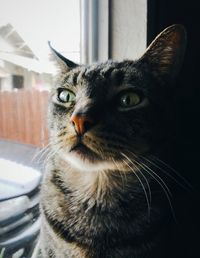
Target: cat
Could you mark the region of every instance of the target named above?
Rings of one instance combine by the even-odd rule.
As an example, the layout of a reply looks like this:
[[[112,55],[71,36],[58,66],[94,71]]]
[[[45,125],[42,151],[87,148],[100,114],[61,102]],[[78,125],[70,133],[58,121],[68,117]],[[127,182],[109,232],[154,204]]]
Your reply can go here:
[[[176,194],[176,189],[181,192],[189,187],[186,181],[173,169],[165,163],[170,156],[173,138],[173,88],[183,61],[186,44],[186,31],[182,25],[175,24],[167,28],[158,35],[140,58],[134,61],[126,60],[120,62],[109,60],[105,62],[88,65],[78,65],[64,57],[50,45],[53,54],[59,69],[58,75],[49,100],[48,121],[50,140],[50,151],[42,184],[40,208],[42,221],[40,236],[33,257],[74,258],[137,258],[192,257],[185,251],[183,242],[176,241],[180,237],[176,211],[171,195]]]

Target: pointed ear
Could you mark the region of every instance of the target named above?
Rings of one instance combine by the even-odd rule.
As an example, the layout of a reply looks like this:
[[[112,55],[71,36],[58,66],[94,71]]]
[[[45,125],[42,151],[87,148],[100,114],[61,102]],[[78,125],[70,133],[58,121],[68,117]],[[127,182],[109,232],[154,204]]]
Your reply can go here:
[[[186,33],[185,28],[181,25],[176,24],[167,28],[160,33],[149,46],[144,54],[140,60],[147,65],[150,70],[154,76],[161,79],[163,76],[167,79],[172,80],[176,77],[181,67],[184,55],[186,44]]]
[[[48,44],[50,48],[55,61],[58,66],[62,71],[66,71],[66,72],[78,66],[77,64],[69,60],[63,56],[52,47],[50,41],[48,41]]]

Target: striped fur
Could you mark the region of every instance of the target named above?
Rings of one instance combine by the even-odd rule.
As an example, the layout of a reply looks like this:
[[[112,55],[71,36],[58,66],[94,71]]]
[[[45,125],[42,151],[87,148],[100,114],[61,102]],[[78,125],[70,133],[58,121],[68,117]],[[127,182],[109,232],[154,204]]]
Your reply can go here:
[[[179,25],[175,25],[168,28],[158,36],[139,60],[134,61],[126,60],[121,62],[109,61],[88,66],[71,65],[63,57],[52,49],[61,64],[61,71],[52,90],[49,109],[50,152],[47,162],[41,192],[41,211],[42,223],[40,237],[37,250],[33,256],[38,258],[40,252],[42,258],[50,257],[55,258],[118,258],[169,257],[169,233],[173,218],[168,188],[172,183],[166,175],[161,175],[151,157],[155,156],[161,158],[165,155],[170,144],[170,137],[172,133],[171,112],[172,108],[170,94],[174,78],[178,72],[183,58],[185,43],[185,33],[183,27]],[[70,120],[73,114],[83,114],[93,118],[94,124],[80,139],[92,151],[92,155],[80,155],[74,154],[71,148],[77,144],[77,135],[73,125]],[[140,95],[141,101],[137,106],[124,110],[118,108],[118,97],[121,93],[131,90]],[[72,90],[77,99],[71,103],[60,103],[57,96],[59,88]]]

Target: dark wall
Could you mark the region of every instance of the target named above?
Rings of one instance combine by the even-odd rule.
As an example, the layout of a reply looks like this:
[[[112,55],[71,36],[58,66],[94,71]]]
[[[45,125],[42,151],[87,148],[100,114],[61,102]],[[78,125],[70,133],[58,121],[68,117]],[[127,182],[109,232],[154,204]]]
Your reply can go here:
[[[200,1],[189,0],[148,0],[148,45],[156,35],[165,28],[175,23],[183,24],[187,31],[187,37],[188,41],[183,66],[177,81],[175,94],[177,94],[176,120],[177,144],[174,154],[176,158],[177,167],[184,172],[189,179],[192,180],[197,189],[199,189],[200,179],[200,131]]]
[[[174,124],[175,132],[175,139],[173,148],[171,148],[171,163],[183,177],[187,179],[193,186],[192,194],[181,193],[175,205],[175,211],[179,214],[178,218],[182,232],[178,238],[182,247],[187,246],[189,251],[188,257],[199,257],[198,243],[200,226],[200,210],[199,206],[200,202],[200,1],[188,0],[148,0],[148,34],[147,32],[148,45],[154,37],[166,27],[176,23],[183,24],[187,32],[187,46],[183,66],[172,93],[176,102],[174,114],[175,116]],[[174,242],[177,243],[177,238],[175,237]]]

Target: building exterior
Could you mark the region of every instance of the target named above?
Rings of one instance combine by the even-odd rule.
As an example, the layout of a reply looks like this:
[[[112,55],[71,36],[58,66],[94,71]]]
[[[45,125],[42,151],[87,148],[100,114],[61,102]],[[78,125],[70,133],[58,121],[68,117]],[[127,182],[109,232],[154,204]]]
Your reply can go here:
[[[30,88],[32,87],[38,89],[47,89],[51,86],[52,82],[52,75],[53,69],[50,63],[48,65],[43,63],[33,52],[31,49],[21,37],[11,24],[7,23],[8,24],[0,24],[0,90],[9,90],[26,88]]]

